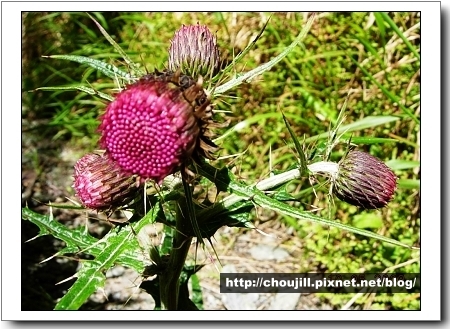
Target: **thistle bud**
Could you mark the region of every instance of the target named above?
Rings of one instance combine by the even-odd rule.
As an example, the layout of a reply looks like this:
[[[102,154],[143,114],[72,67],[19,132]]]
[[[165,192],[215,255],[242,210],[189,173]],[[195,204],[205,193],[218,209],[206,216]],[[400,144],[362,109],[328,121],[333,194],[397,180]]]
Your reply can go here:
[[[77,195],[85,207],[101,211],[114,210],[126,205],[136,197],[138,192],[138,187],[136,181],[136,177],[124,174],[120,167],[106,155],[92,154],[87,154],[77,161],[74,167],[74,188]]]
[[[355,150],[348,153],[346,157],[339,162],[337,172],[334,176],[334,192],[339,199],[348,203],[354,205],[367,209],[376,209],[386,206],[391,200],[395,191],[397,178],[390,168],[378,159],[367,153]]]
[[[169,70],[174,71],[180,69],[182,73],[185,73],[195,77],[199,75],[206,76],[213,76],[218,72],[220,61],[220,53],[216,43],[216,38],[205,25],[196,25],[182,26],[175,34],[171,41],[169,52]]]

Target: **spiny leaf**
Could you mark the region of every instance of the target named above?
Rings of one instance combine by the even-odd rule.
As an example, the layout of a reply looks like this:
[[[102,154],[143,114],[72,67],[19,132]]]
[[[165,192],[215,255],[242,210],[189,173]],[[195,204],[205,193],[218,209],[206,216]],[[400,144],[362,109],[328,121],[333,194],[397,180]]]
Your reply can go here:
[[[22,219],[27,220],[33,223],[39,227],[42,234],[39,235],[45,235],[50,234],[56,238],[61,240],[65,242],[68,247],[74,247],[79,250],[83,249],[88,247],[97,241],[95,238],[78,230],[71,230],[64,225],[54,220],[52,215],[47,216],[39,214],[34,212],[28,208],[22,208]]]
[[[203,238],[200,229],[198,225],[197,220],[196,214],[193,202],[193,198],[192,191],[189,185],[186,181],[187,180],[183,179],[183,186],[186,197],[185,199],[187,208],[187,214],[182,214],[185,216],[187,215],[191,224],[195,234],[199,242],[203,243]]]
[[[92,261],[84,261],[81,269],[77,274],[78,279],[56,305],[54,309],[57,310],[75,310],[79,309],[90,296],[99,288],[103,287],[106,279],[105,275],[101,271],[100,265]]]
[[[130,74],[119,69],[113,65],[108,63],[103,62],[99,60],[87,57],[75,55],[52,55],[48,56],[42,56],[46,58],[59,59],[72,61],[88,65],[101,72],[107,76],[114,79],[119,78],[123,79],[128,83],[132,82],[136,79]]]
[[[305,38],[311,27],[316,15],[313,13],[309,18],[307,22],[299,34],[291,44],[277,56],[271,60],[267,63],[263,64],[256,68],[244,74],[239,77],[229,81],[213,90],[214,96],[220,95],[244,82],[250,82],[254,78],[259,75],[269,70],[284,58]]]
[[[283,119],[292,139],[293,139],[294,145],[299,157],[300,173],[301,171],[302,176],[307,176],[308,169],[307,168],[307,164],[306,157],[304,153],[303,149],[298,140],[289,123],[283,112],[282,113]]]
[[[58,310],[76,310],[84,303],[95,290],[103,286],[105,278],[104,273],[116,263],[118,263],[119,257],[128,251],[137,249],[137,241],[133,234],[138,232],[147,224],[155,221],[157,214],[159,210],[159,206],[155,206],[137,223],[131,227],[132,224],[120,230],[116,229],[109,232],[101,241],[103,242],[101,251],[94,260],[83,261],[83,269],[77,273],[78,280],[72,286],[69,291],[58,303],[55,308]]]
[[[77,85],[75,86],[70,86],[50,87],[41,87],[34,89],[36,90],[53,91],[60,90],[65,91],[69,91],[78,90],[86,93],[92,95],[97,95],[103,99],[110,101],[114,101],[114,97],[111,96],[107,94],[100,92],[88,87],[81,85]]]
[[[28,220],[38,226],[41,232],[39,236],[51,234],[52,236],[65,242],[67,246],[56,254],[56,256],[63,255],[67,253],[82,252],[89,254],[95,257],[99,256],[101,254],[108,243],[105,239],[100,241],[87,233],[83,228],[75,229],[70,229],[64,225],[52,219],[52,216],[47,216],[36,213],[27,208],[22,208],[22,217],[24,220]],[[130,242],[130,248],[117,259],[117,263],[134,269],[139,272],[143,271],[145,264],[145,259],[138,249],[136,240],[132,239]]]
[[[213,80],[214,81],[221,78],[224,74],[231,70],[245,55],[254,47],[257,41],[261,37],[267,26],[270,20],[270,16],[269,18],[264,25],[258,34],[248,46],[234,58],[233,62],[228,65],[222,70],[221,75],[217,75]]]
[[[94,22],[105,37],[115,49],[123,58],[128,65],[135,71],[136,75],[140,77],[141,76],[145,75],[145,72],[140,69],[130,58],[125,52],[112,38],[106,31],[92,16],[88,14],[88,15]]]

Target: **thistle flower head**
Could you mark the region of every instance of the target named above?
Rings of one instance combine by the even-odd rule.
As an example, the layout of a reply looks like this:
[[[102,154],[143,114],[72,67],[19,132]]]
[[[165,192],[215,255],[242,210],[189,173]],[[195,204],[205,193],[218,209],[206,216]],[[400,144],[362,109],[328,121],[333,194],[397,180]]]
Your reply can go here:
[[[84,156],[78,160],[74,167],[74,188],[78,197],[86,208],[106,211],[107,210],[114,210],[127,204],[137,196],[138,187],[136,183],[136,177],[125,174],[115,162],[114,162],[105,154],[101,155],[92,153]]]
[[[205,25],[184,25],[177,31],[172,39],[169,49],[169,70],[174,71],[180,69],[182,73],[185,73],[195,77],[199,75],[206,76],[213,76],[218,71],[220,62],[220,53],[216,43],[216,38]]]
[[[334,191],[339,199],[348,203],[354,205],[367,209],[376,209],[386,206],[391,200],[395,191],[397,178],[391,169],[378,159],[367,153],[355,150],[349,152],[346,157],[339,162],[337,172],[334,176]]]
[[[109,104],[105,113],[102,117],[99,129],[102,134],[100,141],[100,145],[107,150],[110,157],[127,173],[137,175],[143,179],[152,179],[159,183],[167,176],[175,172],[186,165],[193,154],[206,155],[213,150],[215,145],[211,143],[210,148],[206,147],[202,141],[207,137],[205,120],[210,116],[211,109],[209,100],[203,90],[201,81],[195,82],[192,78],[176,73],[166,72],[147,75],[118,94],[114,101]]]

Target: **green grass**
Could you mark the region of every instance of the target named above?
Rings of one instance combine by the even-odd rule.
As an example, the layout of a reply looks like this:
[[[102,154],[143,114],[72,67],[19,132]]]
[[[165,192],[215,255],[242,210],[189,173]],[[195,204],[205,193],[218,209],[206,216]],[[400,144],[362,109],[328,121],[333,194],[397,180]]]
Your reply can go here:
[[[417,13],[321,13],[304,42],[273,68],[259,77],[232,90],[218,100],[217,111],[222,120],[230,121],[228,136],[219,140],[223,159],[216,162],[217,166],[234,164],[236,173],[249,184],[265,177],[272,171],[284,171],[297,163],[294,147],[279,110],[283,111],[299,140],[322,134],[334,124],[348,94],[345,125],[370,117],[396,116],[398,120],[352,132],[353,141],[363,141],[358,147],[390,163],[401,181],[393,201],[386,209],[374,211],[363,211],[335,199],[335,208],[327,202],[327,189],[304,193],[307,182],[294,187],[301,197],[295,204],[301,210],[311,210],[312,205],[324,209],[317,214],[327,217],[331,206],[335,218],[343,223],[370,230],[405,243],[418,246],[420,225],[418,188],[420,172],[418,136],[420,120],[420,20]],[[118,84],[91,68],[67,61],[44,58],[40,56],[69,54],[89,57],[111,63],[125,71],[131,70],[85,13],[54,13],[46,15],[28,13],[24,20],[29,40],[40,40],[39,44],[26,43],[24,65],[27,69],[23,81],[24,122],[38,121],[40,125],[24,127],[25,131],[39,131],[43,138],[64,139],[68,144],[86,147],[86,153],[96,146],[98,118],[107,103],[99,97],[72,91],[29,91],[41,87],[59,86],[83,83],[100,92],[113,94]],[[236,73],[249,71],[266,62],[281,52],[294,40],[304,23],[302,14],[216,13],[212,14],[130,13],[94,13],[95,18],[140,68],[149,72],[165,68],[171,36],[183,24],[205,23],[216,34],[224,57],[228,63],[253,40],[270,17],[267,27],[255,46],[235,67]],[[295,228],[296,234],[304,243],[299,261],[304,271],[350,272],[378,272],[419,257],[419,252],[389,245],[344,231],[283,216],[272,218]],[[420,300],[418,296],[404,300],[395,295],[358,298],[353,305],[374,309],[418,309]],[[352,297],[340,295],[331,296],[325,294],[320,297],[339,309]],[[421,272],[418,262],[403,266],[403,272]],[[345,143],[332,152],[332,160],[338,160],[345,148]],[[378,143],[366,143],[364,137],[387,139]],[[218,137],[228,130],[218,131]],[[242,129],[234,129],[247,122]],[[238,153],[237,158],[227,158]]]

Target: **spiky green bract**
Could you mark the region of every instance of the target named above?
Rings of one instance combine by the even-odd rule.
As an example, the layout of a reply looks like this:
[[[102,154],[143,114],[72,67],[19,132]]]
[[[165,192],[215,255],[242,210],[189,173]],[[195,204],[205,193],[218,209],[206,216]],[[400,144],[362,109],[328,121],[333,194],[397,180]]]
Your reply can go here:
[[[337,174],[334,179],[334,192],[339,199],[351,204],[367,209],[375,209],[384,207],[390,202],[396,189],[396,182],[397,178],[390,168],[377,158],[365,152],[355,150],[349,152],[346,157],[339,162]]]
[[[117,164],[105,154],[98,154],[92,153],[84,156],[75,163],[74,170],[74,188],[78,197],[85,207],[101,211],[108,211],[120,208],[132,201],[138,194],[139,185],[135,176],[129,175],[123,172]]]

